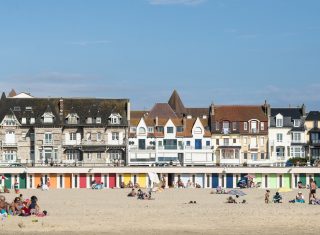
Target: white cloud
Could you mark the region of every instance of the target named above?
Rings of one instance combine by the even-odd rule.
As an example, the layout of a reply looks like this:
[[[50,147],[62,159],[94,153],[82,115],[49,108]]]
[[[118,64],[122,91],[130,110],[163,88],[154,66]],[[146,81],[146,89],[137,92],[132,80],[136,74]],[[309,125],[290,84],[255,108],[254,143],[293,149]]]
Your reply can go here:
[[[197,5],[202,3],[206,1],[207,0],[149,0],[149,3],[153,5]]]
[[[68,44],[82,46],[94,45],[105,44],[111,43],[111,41],[107,40],[98,40],[94,41],[80,41],[68,42]]]

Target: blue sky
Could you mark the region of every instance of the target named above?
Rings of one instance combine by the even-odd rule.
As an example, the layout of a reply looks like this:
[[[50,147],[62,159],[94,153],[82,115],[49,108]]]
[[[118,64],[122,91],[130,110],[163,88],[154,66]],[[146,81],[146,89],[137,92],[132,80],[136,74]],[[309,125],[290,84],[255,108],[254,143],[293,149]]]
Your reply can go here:
[[[178,90],[186,106],[207,107],[212,101],[217,104],[262,104],[265,99],[274,106],[300,105],[304,102],[308,109],[320,109],[320,1],[316,0],[172,0],[104,0],[87,1],[83,0],[53,1],[32,0],[24,1],[0,1],[0,87],[7,92],[14,88],[18,91],[27,91],[36,96],[74,96],[118,98],[130,98],[134,109],[150,108],[155,102],[166,102],[174,88]]]

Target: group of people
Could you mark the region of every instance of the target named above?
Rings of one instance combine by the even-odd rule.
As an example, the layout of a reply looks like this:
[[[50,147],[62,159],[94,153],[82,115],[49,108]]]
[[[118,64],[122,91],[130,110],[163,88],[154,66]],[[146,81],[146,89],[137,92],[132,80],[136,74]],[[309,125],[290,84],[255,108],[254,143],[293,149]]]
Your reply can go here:
[[[315,181],[312,179],[310,179],[310,183],[308,187],[309,189],[309,204],[319,205],[320,203],[320,199],[317,199],[316,196],[316,192],[317,186],[316,181]],[[295,198],[289,201],[289,203],[305,203],[305,200],[302,192],[300,190],[295,197]],[[278,192],[277,191],[273,197],[272,196],[272,201],[275,203],[281,203],[283,202],[283,198],[282,195]],[[265,203],[270,203],[270,190],[266,190],[265,197]],[[301,183],[302,182],[298,182],[298,188],[302,188]]]
[[[123,182],[121,182],[120,187],[121,188],[140,188],[140,185],[137,183],[133,184],[132,181],[129,181],[128,184],[126,184]]]
[[[231,203],[236,204],[241,203],[245,204],[246,202],[246,200],[244,199],[240,202],[238,202],[239,198],[239,195],[236,195],[234,199],[232,196],[230,196],[227,198],[227,202],[225,203]]]
[[[129,194],[126,196],[131,197],[137,197],[137,199],[142,200],[152,200],[152,194],[151,190],[147,193],[144,192],[140,189],[137,190],[137,193],[134,188],[133,188]]]
[[[201,188],[201,185],[197,183],[195,183],[190,180],[187,181],[187,184],[183,184],[185,183],[179,178],[177,182],[173,182],[173,186],[176,188]]]
[[[4,196],[0,196],[0,216],[3,218],[10,216],[8,215],[17,216],[27,216],[34,215],[38,217],[42,217],[47,215],[47,210],[41,211],[39,204],[38,206],[38,198],[35,196],[33,196],[29,199],[24,199],[22,194],[20,194],[19,197],[15,197],[12,203],[7,202],[5,197]]]

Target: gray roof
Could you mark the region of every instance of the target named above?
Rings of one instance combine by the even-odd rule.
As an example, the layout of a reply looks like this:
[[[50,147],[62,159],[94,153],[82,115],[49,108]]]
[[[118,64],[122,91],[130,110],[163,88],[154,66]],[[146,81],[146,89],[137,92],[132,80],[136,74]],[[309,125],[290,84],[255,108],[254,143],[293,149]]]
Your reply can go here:
[[[108,121],[109,116],[113,113],[119,113],[122,117],[120,125],[128,126],[127,115],[127,107],[129,100],[127,99],[100,99],[90,98],[92,99],[84,98],[7,98],[3,97],[0,101],[0,122],[8,114],[13,113],[20,122],[23,117],[29,118],[34,117],[35,119],[35,125],[66,125],[66,118],[69,113],[76,113],[79,117],[79,123],[74,125],[99,125],[103,126],[110,125]],[[42,115],[46,112],[52,112],[55,118],[53,124],[44,124],[42,121]],[[87,124],[85,120],[89,117],[95,118],[97,117],[101,117],[101,124]],[[63,99],[63,111],[61,117],[59,106],[60,99]],[[30,109],[26,107],[32,107]]]

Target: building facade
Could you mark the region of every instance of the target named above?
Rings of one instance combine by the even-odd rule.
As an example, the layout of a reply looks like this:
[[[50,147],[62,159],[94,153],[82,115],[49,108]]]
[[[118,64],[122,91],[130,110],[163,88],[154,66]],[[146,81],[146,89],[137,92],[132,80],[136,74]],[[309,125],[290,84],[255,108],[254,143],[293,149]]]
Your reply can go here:
[[[269,153],[271,161],[275,165],[285,165],[288,159],[294,157],[304,158],[305,156],[306,135],[305,128],[305,120],[306,116],[304,104],[299,108],[271,108],[271,114],[269,118]]]
[[[318,111],[310,111],[307,116],[305,121],[306,131],[306,138],[307,142],[306,149],[307,158],[311,163],[311,161],[320,159],[320,112]]]
[[[3,94],[0,101],[0,133],[1,145],[0,154],[4,163],[12,163],[17,162],[35,164],[49,164],[53,165],[58,164],[98,164],[125,165],[127,162],[127,149],[128,121],[130,117],[130,105],[128,100],[124,99],[94,99],[50,98],[41,98],[25,97],[21,98],[13,97],[7,97]]]

